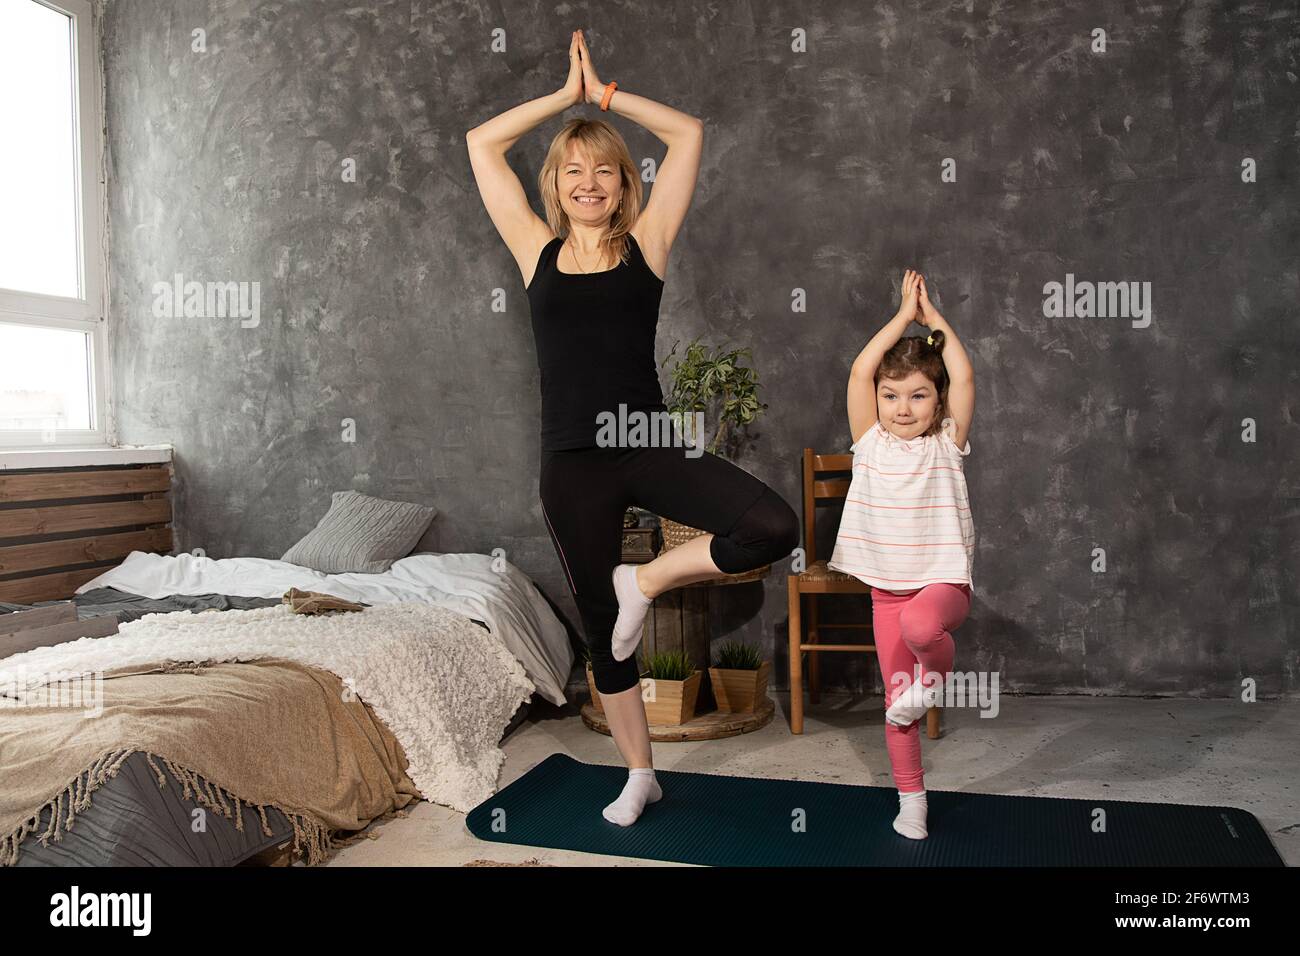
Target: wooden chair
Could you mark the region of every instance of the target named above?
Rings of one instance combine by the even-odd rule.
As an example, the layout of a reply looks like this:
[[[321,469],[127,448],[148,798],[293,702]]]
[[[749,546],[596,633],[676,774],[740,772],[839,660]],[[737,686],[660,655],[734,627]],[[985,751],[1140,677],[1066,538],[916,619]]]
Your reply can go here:
[[[819,630],[833,628],[873,631],[872,624],[842,624],[818,623],[817,596],[828,594],[870,594],[870,586],[849,574],[829,569],[826,560],[817,559],[815,520],[818,503],[846,499],[851,479],[847,477],[824,479],[818,477],[821,473],[852,472],[852,454],[816,455],[812,448],[804,448],[802,456],[802,485],[804,544],[806,552],[806,571],[788,575],[790,666],[790,725],[793,734],[803,734],[803,653],[809,654],[809,688],[811,704],[817,704],[820,699],[820,671],[818,654],[822,652],[876,652],[875,644],[833,644],[819,642]],[[938,706],[927,710],[927,737],[937,739],[940,731],[940,715]],[[806,640],[803,632],[802,599],[805,594],[809,596],[808,630]]]

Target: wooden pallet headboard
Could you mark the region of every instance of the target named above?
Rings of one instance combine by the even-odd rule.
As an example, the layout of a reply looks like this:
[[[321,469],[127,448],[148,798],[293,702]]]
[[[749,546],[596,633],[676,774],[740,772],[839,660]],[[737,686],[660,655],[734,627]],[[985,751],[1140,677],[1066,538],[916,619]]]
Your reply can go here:
[[[25,604],[71,598],[76,587],[116,565],[133,550],[170,554],[173,549],[171,501],[168,496],[172,478],[171,462],[148,464],[12,470],[0,471],[0,602]]]

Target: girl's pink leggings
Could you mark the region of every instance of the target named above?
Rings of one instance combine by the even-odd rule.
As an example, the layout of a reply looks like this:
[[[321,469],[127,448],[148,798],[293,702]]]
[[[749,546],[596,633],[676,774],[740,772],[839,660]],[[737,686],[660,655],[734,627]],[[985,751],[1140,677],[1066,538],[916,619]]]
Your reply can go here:
[[[952,668],[954,657],[954,642],[951,634],[966,618],[971,600],[969,584],[938,583],[929,585],[911,594],[897,595],[872,586],[874,643],[887,697],[886,708],[916,680],[918,662],[922,675],[934,672],[945,677]],[[900,794],[924,789],[921,755],[920,728],[926,722],[923,717],[904,729],[885,721],[886,743],[894,779]]]

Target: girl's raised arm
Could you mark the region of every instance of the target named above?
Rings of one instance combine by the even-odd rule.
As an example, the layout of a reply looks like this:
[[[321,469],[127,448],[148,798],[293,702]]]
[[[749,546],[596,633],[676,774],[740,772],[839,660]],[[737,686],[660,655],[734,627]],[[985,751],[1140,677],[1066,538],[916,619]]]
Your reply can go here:
[[[927,291],[923,277],[920,282],[919,294],[920,322],[932,329],[942,329],[945,339],[941,353],[949,380],[947,395],[947,409],[954,422],[954,440],[958,448],[964,448],[973,417],[975,401],[974,370],[966,351],[951,326],[934,307],[928,297]]]
[[[506,153],[520,137],[541,123],[583,101],[583,81],[576,30],[571,37],[569,74],[565,86],[557,91],[521,104],[468,131],[466,141],[472,168],[483,201],[493,223],[518,263],[522,274],[527,277],[542,247],[551,237],[549,226],[529,206],[523,186],[506,161]]]
[[[891,320],[875,334],[854,361],[848,381],[847,406],[851,434],[855,443],[876,423],[878,416],[874,378],[883,356],[901,338],[907,327],[918,316],[918,299],[919,275],[911,269],[905,271],[902,284],[902,300],[899,310]]]

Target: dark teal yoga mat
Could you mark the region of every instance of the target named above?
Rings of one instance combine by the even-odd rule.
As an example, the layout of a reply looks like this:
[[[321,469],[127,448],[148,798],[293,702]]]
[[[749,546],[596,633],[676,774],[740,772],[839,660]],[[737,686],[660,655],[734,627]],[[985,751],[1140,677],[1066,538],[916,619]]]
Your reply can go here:
[[[600,811],[619,794],[628,776],[625,767],[585,764],[558,752],[470,811],[465,822],[471,833],[486,841],[715,866],[1281,866],[1285,865],[1254,815],[1237,808],[1106,800],[994,795],[954,791],[927,790],[929,838],[917,841],[901,836],[891,828],[899,802],[895,788],[740,777],[657,770],[664,797],[648,807],[636,824],[625,828],[604,820]],[[1105,810],[1106,833],[1092,832],[1096,810]]]

